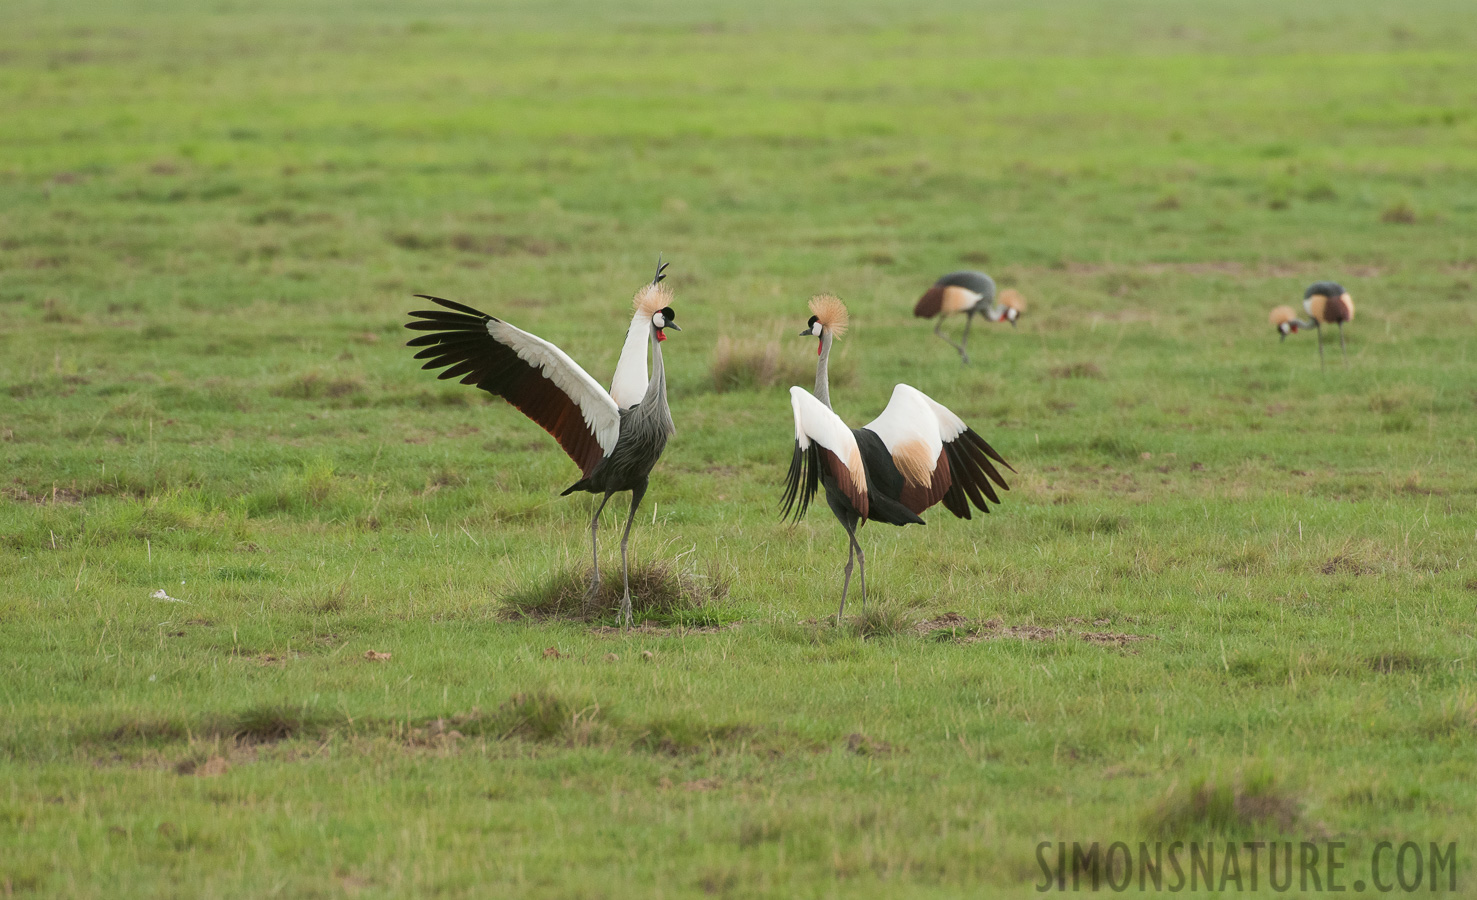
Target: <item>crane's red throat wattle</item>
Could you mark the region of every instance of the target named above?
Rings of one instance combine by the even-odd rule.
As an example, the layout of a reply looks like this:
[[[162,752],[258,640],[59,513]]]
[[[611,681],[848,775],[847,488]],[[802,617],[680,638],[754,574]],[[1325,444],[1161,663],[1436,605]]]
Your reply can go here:
[[[658,330],[656,337],[658,342],[666,341],[666,336],[664,331]]]

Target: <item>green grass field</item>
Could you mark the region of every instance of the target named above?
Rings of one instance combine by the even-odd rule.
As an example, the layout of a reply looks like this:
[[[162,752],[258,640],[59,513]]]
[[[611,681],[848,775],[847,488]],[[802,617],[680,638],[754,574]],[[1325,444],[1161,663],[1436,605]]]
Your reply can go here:
[[[1038,841],[1283,838],[1349,842],[1352,881],[1375,841],[1459,842],[1458,884],[1471,891],[1477,835],[1477,292],[1477,25],[1466,2],[1142,2],[678,3],[49,3],[16,0],[0,32],[0,889],[5,896],[1034,896]],[[414,292],[461,299],[552,340],[608,383],[636,290],[661,252],[684,330],[664,345],[678,432],[657,469],[632,542],[636,561],[681,571],[721,599],[624,634],[581,622],[516,620],[508,600],[583,571],[592,498],[557,496],[577,472],[549,437],[504,404],[420,371],[402,342]],[[777,519],[792,439],[786,372],[809,384],[815,344],[796,336],[816,291],[845,297],[854,323],[833,360],[836,411],[861,425],[904,380],[956,410],[1019,470],[997,513],[965,523],[935,507],[923,528],[866,527],[873,615],[835,628],[845,536],[822,503],[797,527]],[[984,267],[1032,304],[1019,329],[976,327],[967,370],[910,307],[937,274]],[[1342,281],[1359,303],[1344,367],[1335,344],[1321,373],[1311,333],[1279,343],[1265,313],[1323,277]],[[779,382],[718,391],[718,342],[778,358]],[[604,568],[617,571],[621,498],[602,530]]]

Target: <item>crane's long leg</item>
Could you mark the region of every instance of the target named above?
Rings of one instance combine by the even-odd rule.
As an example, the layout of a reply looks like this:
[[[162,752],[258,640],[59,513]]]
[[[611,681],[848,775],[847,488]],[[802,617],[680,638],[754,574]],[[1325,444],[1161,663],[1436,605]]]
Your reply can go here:
[[[632,497],[631,504],[621,543],[624,589],[621,607],[621,614],[624,626],[629,626],[632,621],[632,606],[629,585],[629,572],[627,552],[628,541],[635,514],[641,500],[647,488],[647,483],[644,481],[632,489]]]
[[[954,342],[941,332],[941,328],[944,323],[945,315],[939,315],[934,332],[936,336],[944,340],[957,351],[963,354],[964,350],[962,346]]]
[[[610,497],[611,493],[606,493],[598,506],[592,519],[590,528],[592,543],[592,554],[593,572],[589,589],[586,596],[592,599],[597,595],[600,577],[599,573],[597,533],[599,517]]]
[[[867,592],[865,574],[865,558],[863,549],[853,533],[852,537],[860,568],[860,583],[862,595],[862,606],[864,615],[866,608]]]
[[[1320,361],[1320,371],[1324,371],[1324,356],[1321,333],[1321,325],[1315,324],[1315,328],[1318,338],[1318,346]]]
[[[1339,330],[1341,350],[1341,356],[1344,366],[1347,367],[1347,362],[1345,341],[1343,329],[1342,327],[1343,323],[1339,321]]]
[[[844,612],[847,594],[853,569],[853,561],[857,544],[853,535],[852,527],[843,522],[843,526],[847,528],[848,536],[848,559],[844,571],[843,591],[836,625],[840,626]]]
[[[962,335],[961,344],[959,348],[961,355],[963,364],[968,364],[969,360],[967,349],[967,342],[974,313],[972,310],[966,313],[966,324]]]

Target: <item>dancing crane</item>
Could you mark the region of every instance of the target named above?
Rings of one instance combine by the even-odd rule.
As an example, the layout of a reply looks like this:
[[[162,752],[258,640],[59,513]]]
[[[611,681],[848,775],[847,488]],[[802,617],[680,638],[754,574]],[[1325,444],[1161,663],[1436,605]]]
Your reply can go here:
[[[588,593],[595,596],[599,582],[597,531],[600,513],[614,492],[631,491],[631,503],[621,542],[624,589],[620,613],[624,625],[632,622],[627,543],[637,509],[648,485],[648,476],[675,430],[669,410],[660,342],[666,339],[665,330],[682,331],[675,323],[668,289],[662,285],[666,266],[659,261],[655,278],[634,296],[635,309],[609,393],[557,346],[464,304],[427,295],[416,295],[445,309],[413,311],[409,330],[431,332],[408,341],[408,347],[424,347],[414,357],[427,360],[423,369],[442,369],[439,379],[456,379],[502,397],[551,434],[581,470],[582,478],[562,492],[561,497],[579,490],[604,495],[590,524],[594,568]],[[647,345],[654,363],[647,378]]]
[[[812,314],[803,335],[819,338],[815,394],[797,386],[790,388],[795,428],[795,446],[782,500],[782,516],[802,519],[819,486],[824,488],[828,505],[847,533],[849,545],[838,623],[843,615],[854,559],[859,562],[863,609],[866,601],[865,558],[855,530],[869,520],[895,525],[923,524],[920,514],[940,501],[958,518],[972,519],[970,504],[988,514],[988,502],[1001,503],[993,485],[1010,489],[992,460],[1015,472],[998,453],[954,413],[911,386],[898,384],[882,414],[863,428],[851,429],[829,408],[828,359],[834,340],[844,334],[849,321],[845,305],[835,296],[818,295],[809,303]]]
[[[933,333],[959,350],[963,363],[968,363],[967,342],[973,317],[981,313],[991,322],[1007,322],[1015,327],[1019,317],[1025,310],[1025,300],[1014,288],[1001,291],[997,302],[995,281],[985,273],[974,271],[959,271],[942,276],[916,303],[913,314],[920,318],[939,318]],[[966,316],[966,322],[960,344],[954,344],[941,330],[945,317],[962,311]]]

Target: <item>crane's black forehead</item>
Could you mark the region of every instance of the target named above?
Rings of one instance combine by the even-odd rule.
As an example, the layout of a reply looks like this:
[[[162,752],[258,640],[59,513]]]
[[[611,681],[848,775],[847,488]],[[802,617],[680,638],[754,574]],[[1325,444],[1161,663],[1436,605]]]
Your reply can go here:
[[[1321,295],[1332,298],[1340,297],[1345,292],[1341,285],[1337,283],[1329,281],[1315,283],[1305,290],[1304,300],[1315,295]]]
[[[814,325],[818,320],[818,316],[813,315],[809,318],[808,323],[810,325]]]
[[[672,308],[668,306],[658,311],[662,314],[664,318],[670,321],[676,316]]]

